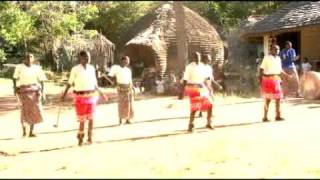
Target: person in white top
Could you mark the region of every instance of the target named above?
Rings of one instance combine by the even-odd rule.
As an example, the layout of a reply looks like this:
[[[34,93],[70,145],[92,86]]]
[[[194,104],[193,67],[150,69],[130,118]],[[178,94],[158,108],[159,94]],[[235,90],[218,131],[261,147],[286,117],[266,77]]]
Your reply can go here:
[[[284,120],[285,119],[281,117],[280,106],[280,100],[283,96],[281,85],[281,77],[280,75],[282,74],[286,76],[291,76],[289,75],[283,71],[280,57],[277,55],[279,50],[279,46],[275,45],[271,45],[270,55],[264,57],[260,66],[260,72],[259,76],[263,98],[265,99],[264,110],[263,122],[268,122],[269,120],[267,116],[270,102],[271,102],[271,99],[274,99],[276,104],[276,115],[275,120],[278,121]]]
[[[34,64],[34,57],[32,53],[28,53],[25,58],[22,64],[17,65],[15,69],[13,77],[14,93],[15,96],[18,96],[18,100],[20,101],[21,113],[21,121],[23,133],[23,136],[26,136],[26,124],[30,125],[29,137],[34,137],[36,136],[33,132],[34,125],[43,121],[43,113],[41,101],[41,97],[43,93],[44,85],[43,81],[47,79],[46,78],[40,66]]]
[[[75,95],[74,103],[77,116],[78,120],[80,123],[78,132],[77,136],[78,140],[78,145],[81,146],[83,141],[84,135],[84,129],[86,120],[88,120],[88,143],[92,143],[92,132],[94,116],[96,104],[100,96],[95,92],[98,91],[103,98],[107,101],[107,97],[103,95],[102,91],[98,88],[96,75],[95,70],[93,66],[89,64],[90,62],[90,53],[86,51],[81,51],[79,54],[80,63],[72,68],[70,75],[69,80],[64,92],[61,97],[61,101],[63,101],[69,89],[73,86],[73,91]]]
[[[117,84],[118,100],[118,108],[119,122],[119,126],[122,122],[122,119],[125,119],[126,124],[130,124],[130,118],[131,120],[134,116],[134,112],[133,108],[134,98],[133,96],[134,92],[132,80],[132,73],[130,68],[128,67],[130,63],[130,60],[128,56],[123,56],[121,59],[120,66],[118,65],[114,65],[111,69],[108,75],[109,76],[113,78],[115,78],[115,83]]]
[[[210,54],[206,54],[202,56],[202,60],[205,67],[206,78],[207,77],[208,77],[210,81],[210,89],[208,89],[210,93],[210,96],[213,104],[213,91],[214,89],[212,85],[216,86],[219,90],[222,90],[223,89],[221,85],[217,82],[214,79],[213,72],[214,74],[213,69],[211,64],[212,60]],[[202,117],[202,113],[201,110],[199,116]]]
[[[183,82],[182,89],[185,91],[181,93],[182,98],[184,92],[189,95],[190,103],[190,119],[188,129],[191,133],[194,126],[193,123],[195,116],[196,111],[207,111],[207,123],[206,127],[210,129],[214,129],[211,125],[212,108],[213,106],[209,96],[211,95],[208,89],[211,89],[210,78],[206,72],[205,65],[201,61],[201,56],[199,52],[194,52],[192,62],[186,66],[185,71],[183,77]]]
[[[164,92],[164,83],[165,83],[161,76],[159,74],[155,82],[156,84],[156,90],[158,94],[163,94]]]
[[[312,69],[312,65],[310,63],[308,58],[304,58],[303,63],[301,65],[302,70],[302,74],[303,74],[311,70]]]

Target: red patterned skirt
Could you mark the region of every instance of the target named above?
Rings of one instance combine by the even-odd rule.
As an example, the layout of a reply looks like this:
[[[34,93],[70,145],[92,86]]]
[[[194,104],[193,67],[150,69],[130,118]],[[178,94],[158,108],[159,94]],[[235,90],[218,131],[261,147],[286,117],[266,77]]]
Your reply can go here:
[[[89,119],[93,119],[97,102],[99,98],[98,94],[96,92],[92,91],[93,92],[83,93],[75,92],[74,94],[75,96],[74,101],[76,113],[78,121],[79,122],[83,122]]]
[[[190,85],[188,84],[185,88],[185,94],[189,96],[190,102],[190,108],[191,112],[200,111],[205,111],[212,108],[213,107],[213,103],[211,99],[210,100],[209,92],[207,88],[202,86],[203,85]]]
[[[20,107],[21,105],[21,122],[24,122],[30,125],[41,123],[43,120],[43,111],[41,101],[41,91],[39,86],[34,84],[32,85],[23,85],[19,87],[19,89],[18,96],[21,102]]]
[[[268,99],[279,99],[283,98],[283,94],[281,86],[281,77],[276,75],[274,76],[263,76],[262,78],[261,89],[263,98]]]

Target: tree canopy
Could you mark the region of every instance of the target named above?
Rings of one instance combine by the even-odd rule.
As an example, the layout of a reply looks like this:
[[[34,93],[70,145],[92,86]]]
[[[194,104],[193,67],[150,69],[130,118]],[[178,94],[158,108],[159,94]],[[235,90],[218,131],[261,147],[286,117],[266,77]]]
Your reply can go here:
[[[117,45],[136,21],[163,2],[157,1],[107,1],[105,2],[91,1],[10,1],[0,2],[0,62],[16,62],[11,58],[15,57],[18,58],[22,56],[24,52],[29,51],[33,52],[42,61],[45,66],[53,66],[55,61],[55,57],[52,51],[55,45],[55,42],[68,37],[74,33],[78,33],[84,30],[95,30],[100,32]],[[184,4],[197,12],[213,24],[219,26],[223,34],[228,34],[229,31],[237,27],[240,21],[254,14],[267,14],[287,3],[286,1],[199,1],[195,2],[187,1]]]

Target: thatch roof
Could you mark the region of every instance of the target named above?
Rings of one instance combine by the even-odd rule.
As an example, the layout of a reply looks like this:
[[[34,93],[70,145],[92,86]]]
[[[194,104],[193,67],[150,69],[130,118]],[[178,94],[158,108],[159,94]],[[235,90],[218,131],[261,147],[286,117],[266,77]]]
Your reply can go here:
[[[90,52],[91,56],[91,64],[97,65],[100,70],[109,62],[113,63],[114,59],[114,55],[115,45],[105,37],[101,34],[100,34],[95,31],[90,31],[88,30],[82,33],[72,35],[72,36],[57,43],[55,51],[58,58],[67,70],[71,64],[72,65],[76,63],[78,53],[82,50],[86,50]]]
[[[296,2],[291,2],[286,6],[276,11],[272,14],[262,20],[255,23],[254,25],[245,27],[242,31],[242,36],[256,36],[260,35],[264,33],[276,33],[293,30],[307,26],[320,26],[320,1],[294,1]]]
[[[163,74],[167,69],[167,64],[169,65],[173,59],[176,59],[176,55],[172,55],[172,49],[176,48],[177,41],[175,11],[171,2],[160,6],[148,14],[135,24],[131,32],[127,34],[135,36],[125,44],[124,50],[123,54],[127,54],[133,58],[135,58],[131,56],[149,56],[149,61],[154,61],[156,68]],[[198,51],[202,53],[211,53],[213,60],[222,61],[224,58],[224,52],[223,43],[215,28],[199,15],[190,9],[184,6],[183,8],[185,16],[185,23],[186,35],[188,40],[189,52],[193,50],[194,47],[198,47]]]

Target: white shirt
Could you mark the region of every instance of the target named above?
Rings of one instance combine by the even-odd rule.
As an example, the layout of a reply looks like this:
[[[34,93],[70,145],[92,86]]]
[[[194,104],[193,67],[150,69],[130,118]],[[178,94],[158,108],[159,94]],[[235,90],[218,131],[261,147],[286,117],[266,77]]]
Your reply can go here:
[[[115,66],[112,66],[110,71],[108,75],[108,76],[115,77],[116,77],[116,80],[118,84],[132,84],[132,74],[131,70],[127,67],[122,67],[118,65],[113,65]]]
[[[311,70],[312,67],[310,63],[302,63],[302,69],[303,73],[304,73]]]
[[[282,70],[281,60],[279,56],[275,56],[269,55],[267,56],[265,56],[261,63],[260,68],[264,70],[264,74],[269,75],[277,74],[280,75]]]
[[[96,76],[95,69],[92,65],[88,64],[86,65],[86,69],[80,64],[78,64],[71,69],[71,71],[68,83],[71,85],[74,85],[73,89],[76,91],[87,91],[94,90],[96,85],[97,85],[97,80]]]
[[[208,64],[204,64],[205,68],[205,73],[208,79],[209,78],[212,80],[214,80],[213,74],[213,70],[211,66]]]
[[[203,84],[205,79],[208,77],[208,73],[206,68],[204,64],[200,62],[199,64],[194,63],[196,62],[192,62],[186,66],[185,71],[182,79],[187,81],[187,83],[196,84]]]
[[[161,80],[157,80],[155,81],[157,86],[156,87],[157,93],[161,94],[164,93],[164,81],[163,80],[159,81]]]
[[[32,65],[29,67],[24,64],[20,64],[16,66],[14,73],[13,78],[18,80],[17,85],[18,86],[24,85],[39,84],[40,81],[42,81],[46,80],[46,77],[44,73],[39,65]]]

